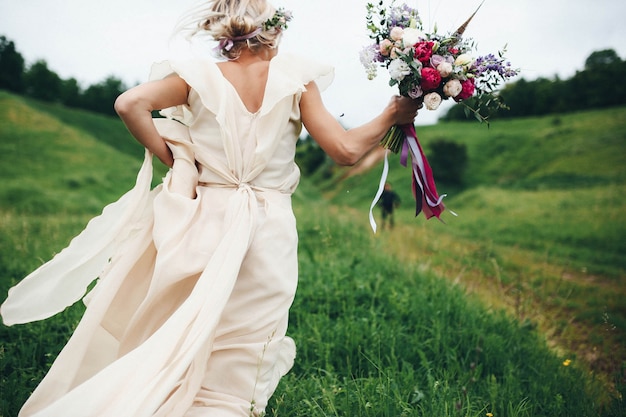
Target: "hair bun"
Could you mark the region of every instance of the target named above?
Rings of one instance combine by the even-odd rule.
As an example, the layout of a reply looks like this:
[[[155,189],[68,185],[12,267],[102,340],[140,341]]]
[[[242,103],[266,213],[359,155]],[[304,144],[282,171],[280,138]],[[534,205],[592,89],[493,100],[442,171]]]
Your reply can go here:
[[[187,31],[190,38],[202,31],[219,42],[218,51],[221,56],[228,59],[236,59],[245,47],[254,50],[264,47],[275,48],[278,44],[282,31],[286,27],[286,23],[290,18],[283,9],[276,10],[267,0],[211,0],[202,7],[192,11],[179,27],[181,31]]]

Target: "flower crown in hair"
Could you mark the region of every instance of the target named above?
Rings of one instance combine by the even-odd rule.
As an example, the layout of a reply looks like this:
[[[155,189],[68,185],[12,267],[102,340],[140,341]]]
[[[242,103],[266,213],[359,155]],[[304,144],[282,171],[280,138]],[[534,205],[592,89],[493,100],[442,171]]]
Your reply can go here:
[[[269,30],[273,28],[276,30],[281,31],[288,28],[288,22],[292,20],[293,17],[292,12],[281,7],[276,11],[272,17],[263,23],[263,30]]]
[[[218,45],[213,49],[218,53],[223,50],[229,51],[234,47],[234,42],[246,40],[250,39],[256,36],[264,30],[269,30],[273,28],[278,31],[282,31],[288,27],[287,23],[292,20],[292,12],[284,9],[285,8],[279,8],[274,14],[271,19],[269,19],[262,24],[262,26],[251,32],[245,35],[229,38],[224,38],[220,39]]]

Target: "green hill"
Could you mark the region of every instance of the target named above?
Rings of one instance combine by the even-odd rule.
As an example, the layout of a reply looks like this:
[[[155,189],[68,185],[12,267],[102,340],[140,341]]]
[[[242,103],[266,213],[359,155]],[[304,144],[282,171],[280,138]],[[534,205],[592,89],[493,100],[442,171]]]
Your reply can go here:
[[[112,201],[122,190],[132,185],[134,172],[138,167],[138,159],[124,155],[94,137],[49,113],[35,111],[26,101],[2,93],[0,100],[3,110],[3,121],[0,134],[3,139],[0,143],[0,176],[5,180],[1,192],[0,206],[6,210],[11,209],[21,213],[52,214],[62,210],[72,214],[101,209],[103,203]],[[110,120],[96,116],[89,123],[96,130],[112,124]],[[85,202],[83,189],[87,187],[97,191]],[[142,156],[140,148],[136,156]],[[73,114],[65,109],[64,114]],[[127,134],[126,141],[131,141]]]
[[[595,372],[618,374],[626,362],[626,290],[626,203],[621,196],[626,192],[626,108],[622,107],[555,116],[495,121],[490,128],[477,123],[447,123],[417,128],[418,134],[428,156],[429,144],[440,139],[462,143],[467,146],[469,162],[463,187],[438,184],[439,193],[450,195],[443,202],[459,216],[444,212],[442,218],[445,223],[413,216],[410,171],[401,166],[396,155],[391,155],[389,178],[404,202],[398,214],[401,224],[393,234],[384,234],[380,237],[397,256],[419,263],[476,294],[489,306],[506,309],[519,320],[536,324],[554,345],[576,351]],[[379,182],[383,166],[379,165],[364,174],[337,181],[345,175],[347,169],[338,169],[335,176],[322,186],[335,205],[356,208],[363,223]]]
[[[439,137],[466,142],[470,159],[466,187],[452,190],[446,202],[460,217],[445,215],[446,224],[413,218],[410,207],[409,174],[393,160],[391,177],[404,202],[395,232],[372,235],[368,229],[366,212],[379,179],[379,168],[338,183],[314,184],[304,178],[294,201],[300,224],[301,282],[291,321],[291,332],[299,348],[298,362],[273,399],[267,415],[296,416],[348,415],[389,416],[412,415],[469,416],[593,415],[618,416],[624,411],[622,401],[614,399],[624,383],[616,378],[625,360],[626,312],[624,302],[623,220],[624,204],[618,196],[624,189],[624,108],[548,118],[499,121],[487,130],[484,125],[459,123],[420,128],[418,132],[425,145]],[[8,288],[59,250],[107,203],[116,199],[132,185],[143,154],[119,120],[23,99],[0,91],[0,292],[5,294]],[[81,303],[44,322],[9,328],[0,326],[0,391],[12,393],[0,397],[0,416],[12,417],[50,364],[82,313]],[[319,199],[321,186],[332,204]]]
[[[497,121],[488,128],[477,123],[446,123],[418,128],[418,135],[428,154],[428,144],[440,139],[466,144],[469,161],[462,188],[438,184],[439,193],[449,195],[443,202],[460,217],[444,214],[448,232],[469,238],[483,239],[545,252],[547,256],[562,255],[564,262],[571,262],[592,272],[615,277],[624,275],[626,269],[626,239],[620,238],[626,234],[626,223],[621,219],[626,207],[622,196],[626,185],[626,107],[557,116]],[[334,203],[363,209],[369,206],[378,184],[382,167],[377,166],[366,174],[352,177],[346,181],[326,183],[325,188]],[[396,154],[390,158],[391,169],[389,177],[409,211],[412,200],[410,171],[400,165]]]

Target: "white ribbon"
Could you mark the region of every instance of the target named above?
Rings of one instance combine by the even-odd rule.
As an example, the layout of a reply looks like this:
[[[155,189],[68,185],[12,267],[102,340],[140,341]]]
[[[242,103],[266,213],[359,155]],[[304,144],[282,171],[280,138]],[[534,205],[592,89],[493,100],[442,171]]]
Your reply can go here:
[[[378,190],[371,204],[369,214],[369,218],[370,224],[374,233],[377,231],[377,227],[375,219],[373,213],[374,208],[379,200],[384,190],[384,186],[387,178],[389,169],[388,156],[389,150],[386,149],[385,151],[383,171],[381,177]]]

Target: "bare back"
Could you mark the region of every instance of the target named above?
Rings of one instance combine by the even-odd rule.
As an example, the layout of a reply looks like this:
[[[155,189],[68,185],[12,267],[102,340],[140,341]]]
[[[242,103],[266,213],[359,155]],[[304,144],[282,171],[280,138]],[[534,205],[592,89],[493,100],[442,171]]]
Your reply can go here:
[[[270,60],[252,58],[234,61],[230,61],[218,63],[218,67],[228,82],[233,86],[242,102],[246,108],[250,113],[255,113],[260,110],[263,103],[268,76]]]

